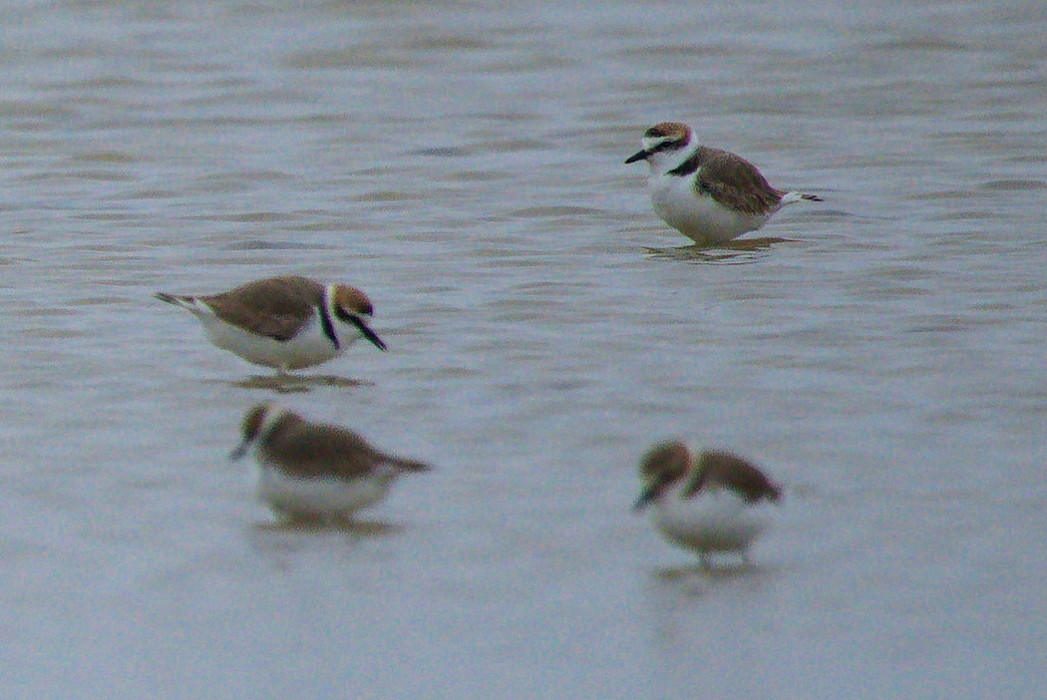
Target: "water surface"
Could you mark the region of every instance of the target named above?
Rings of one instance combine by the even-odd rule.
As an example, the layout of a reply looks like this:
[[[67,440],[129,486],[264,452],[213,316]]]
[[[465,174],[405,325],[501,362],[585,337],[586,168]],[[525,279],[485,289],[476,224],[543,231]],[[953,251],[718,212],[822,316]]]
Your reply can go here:
[[[1047,377],[1045,366],[1045,11],[1028,3],[615,3],[505,7],[492,3],[24,2],[4,10],[0,63],[3,246],[0,250],[0,478],[4,697],[730,698],[1043,697],[1044,692]],[[311,417],[351,426],[385,449],[431,461],[439,471],[405,480],[368,518],[385,526],[366,533],[283,530],[251,495],[244,465],[226,460],[243,410],[274,396]],[[351,282],[371,294],[388,354],[360,344],[315,373],[342,379],[277,397],[253,368],[207,344],[190,316],[150,299],[153,291],[210,292],[285,272]],[[672,434],[756,458],[787,490],[777,527],[754,547],[752,568],[708,576],[628,511],[637,492],[636,461],[649,444]],[[650,211],[643,166],[624,166],[645,127],[668,118],[690,122],[705,142],[746,155],[778,186],[820,193],[827,202],[789,208],[753,237],[786,239],[727,250],[695,251]]]

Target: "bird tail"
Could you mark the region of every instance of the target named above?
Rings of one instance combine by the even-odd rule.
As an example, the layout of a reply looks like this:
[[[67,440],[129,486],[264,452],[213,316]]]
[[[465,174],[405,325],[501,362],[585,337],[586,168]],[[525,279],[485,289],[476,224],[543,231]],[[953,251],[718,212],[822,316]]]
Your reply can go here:
[[[824,201],[822,197],[812,194],[791,191],[783,195],[778,206],[783,206],[804,200],[818,202]]]
[[[415,460],[399,458],[389,458],[388,464],[399,471],[422,472],[431,471],[432,467],[425,463]]]

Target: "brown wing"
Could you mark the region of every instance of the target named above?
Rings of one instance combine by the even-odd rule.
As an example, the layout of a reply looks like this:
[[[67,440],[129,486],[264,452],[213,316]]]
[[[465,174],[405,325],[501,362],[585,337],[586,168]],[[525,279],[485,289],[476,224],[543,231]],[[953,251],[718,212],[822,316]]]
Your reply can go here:
[[[428,465],[416,461],[397,458],[375,449],[360,436],[353,432],[339,427],[320,424],[310,424],[303,421],[291,425],[286,430],[272,436],[265,448],[265,456],[271,459],[292,475],[307,478],[330,476],[349,479],[368,475],[378,468],[384,466],[403,471],[428,471]]]
[[[332,426],[309,424],[302,422],[272,435],[264,448],[264,456],[279,465],[290,474],[303,477],[335,476],[348,479],[368,475],[380,461],[380,454],[362,438],[353,432]]]
[[[301,328],[305,319],[310,318],[316,305],[322,302],[325,287],[314,280],[297,276],[285,276],[250,282],[227,292],[199,298],[210,306],[217,317],[228,323],[237,325],[254,333],[281,341],[290,340]]]
[[[690,497],[707,485],[715,484],[734,490],[741,494],[746,501],[753,503],[766,499],[776,502],[781,498],[780,488],[766,477],[757,467],[750,462],[730,453],[722,451],[705,451],[701,457],[694,478],[684,493],[684,497]]]
[[[745,214],[760,215],[772,213],[778,205],[784,193],[772,187],[753,164],[734,154],[718,149],[703,147],[698,150],[700,169],[696,182],[698,190],[707,193],[719,203]]]

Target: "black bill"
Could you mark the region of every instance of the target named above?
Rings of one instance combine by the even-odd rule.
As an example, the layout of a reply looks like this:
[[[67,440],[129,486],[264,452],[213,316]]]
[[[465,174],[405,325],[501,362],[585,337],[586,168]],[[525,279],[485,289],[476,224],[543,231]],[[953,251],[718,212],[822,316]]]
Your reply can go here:
[[[628,164],[642,160],[645,160],[651,155],[649,151],[645,150],[641,150],[625,160],[625,163]]]
[[[350,316],[349,320],[359,331],[364,337],[379,349],[384,351],[388,348],[385,343],[378,336],[365,322],[362,318],[355,314]]]

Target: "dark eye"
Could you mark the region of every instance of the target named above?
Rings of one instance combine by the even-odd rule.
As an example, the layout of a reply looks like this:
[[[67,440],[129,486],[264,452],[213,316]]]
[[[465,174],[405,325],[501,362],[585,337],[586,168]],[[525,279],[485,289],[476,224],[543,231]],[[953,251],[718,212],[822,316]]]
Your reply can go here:
[[[651,127],[645,132],[644,137],[647,138],[659,138],[664,136],[661,130],[655,127]]]

